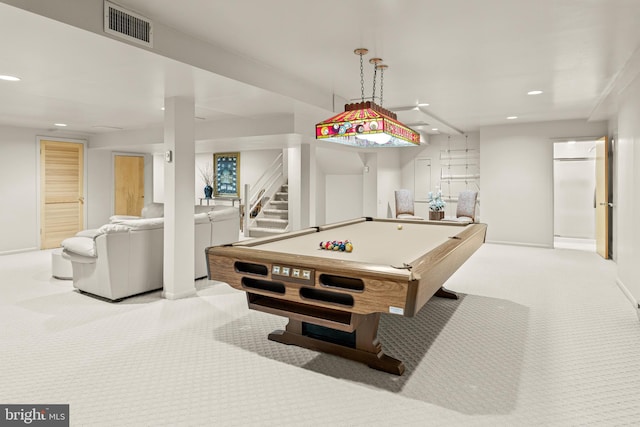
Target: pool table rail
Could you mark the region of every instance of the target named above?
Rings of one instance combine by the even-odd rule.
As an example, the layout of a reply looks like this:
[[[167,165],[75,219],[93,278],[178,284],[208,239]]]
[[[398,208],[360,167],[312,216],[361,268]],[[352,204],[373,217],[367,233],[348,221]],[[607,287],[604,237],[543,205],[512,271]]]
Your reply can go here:
[[[234,288],[251,293],[304,304],[308,304],[360,314],[369,314],[379,312],[389,313],[389,306],[405,310],[405,301],[415,299],[417,282],[410,280],[411,273],[409,270],[350,261],[326,260],[300,255],[282,254],[254,249],[250,250],[240,247],[226,246],[208,248],[207,253],[210,278],[227,283]],[[274,265],[311,271],[311,280],[306,281],[276,276],[273,272]],[[360,282],[361,286],[353,285]]]
[[[438,292],[444,284],[469,258],[485,241],[487,224],[476,223],[468,225],[463,230],[435,249],[410,263],[413,276],[419,283],[415,300],[411,302],[414,309],[409,308],[405,316],[414,316],[428,300]]]

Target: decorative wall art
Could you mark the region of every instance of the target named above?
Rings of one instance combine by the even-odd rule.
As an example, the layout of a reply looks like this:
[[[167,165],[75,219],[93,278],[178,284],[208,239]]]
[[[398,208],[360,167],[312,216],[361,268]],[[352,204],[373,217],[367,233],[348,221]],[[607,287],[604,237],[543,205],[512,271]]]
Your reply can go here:
[[[240,153],[215,153],[214,158],[215,171],[214,180],[214,195],[219,196],[240,197]]]

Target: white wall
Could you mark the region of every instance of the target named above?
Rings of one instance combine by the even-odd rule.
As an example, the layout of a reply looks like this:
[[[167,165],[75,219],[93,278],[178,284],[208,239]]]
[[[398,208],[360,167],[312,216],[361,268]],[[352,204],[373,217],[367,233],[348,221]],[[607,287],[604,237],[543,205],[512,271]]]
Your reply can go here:
[[[326,188],[340,189],[337,191],[326,191],[326,204],[325,219],[327,224],[355,218],[362,216],[362,186],[363,184],[361,175],[326,175]]]
[[[640,259],[640,226],[638,220],[640,213],[640,123],[640,82],[637,78],[634,83],[628,87],[620,104],[617,120],[618,126],[617,150],[616,190],[615,197],[614,220],[617,224],[617,249],[618,280],[628,292],[636,305],[640,304],[640,269],[637,264]]]
[[[32,249],[37,248],[38,242],[37,215],[38,187],[37,183],[38,169],[38,151],[36,137],[39,131],[32,129],[26,129],[11,127],[0,127],[0,199],[2,203],[0,210],[0,253]]]
[[[335,144],[318,144],[316,150],[316,162],[318,199],[316,206],[316,225],[320,225],[363,216],[363,152],[357,149]]]
[[[108,150],[99,150],[90,148],[87,153],[88,158],[87,167],[88,174],[87,191],[87,228],[97,228],[104,224],[109,222],[109,218],[113,213],[113,199],[114,195],[113,188],[114,184],[113,179],[113,167],[112,152]]]
[[[548,247],[553,247],[553,141],[563,138],[576,137],[592,137],[596,139],[607,134],[607,122],[588,122],[584,120],[567,120],[551,122],[515,124],[509,125],[485,127],[480,129],[481,171],[480,185],[481,191],[482,221],[488,224],[487,241]]]
[[[154,154],[153,157],[153,192],[153,196],[151,202],[160,203],[164,203],[164,154]],[[198,160],[198,155],[196,155],[196,163]],[[196,178],[196,185],[199,181]]]
[[[326,179],[324,171],[321,168],[317,162],[316,167],[316,180],[315,178],[316,186],[316,222],[309,225],[312,226],[327,224],[326,215],[326,209],[327,203],[326,198],[327,194],[326,189]]]
[[[377,216],[378,184],[378,157],[376,153],[367,153],[363,158],[364,163],[363,172],[363,206],[362,215],[373,217]]]
[[[400,156],[402,148],[386,148],[377,151],[377,197],[378,201],[377,206],[377,217],[382,218],[390,218],[395,217],[395,190],[401,188],[402,180],[402,176],[400,164]]]

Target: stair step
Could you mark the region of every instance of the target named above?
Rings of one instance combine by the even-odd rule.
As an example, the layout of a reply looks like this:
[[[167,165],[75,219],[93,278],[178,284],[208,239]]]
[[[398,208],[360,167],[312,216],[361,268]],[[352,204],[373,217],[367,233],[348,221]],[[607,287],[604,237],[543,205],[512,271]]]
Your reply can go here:
[[[288,218],[288,210],[280,209],[264,209],[263,212],[265,217],[275,217],[284,219]]]
[[[249,232],[249,236],[252,237],[258,237],[271,236],[285,233],[288,230],[284,229],[277,229],[257,227],[250,227]]]
[[[277,206],[277,209],[282,209],[282,207],[288,208],[288,201],[286,200],[270,200],[268,205]]]
[[[257,226],[261,228],[270,228],[283,229],[288,226],[288,219],[271,218],[267,218],[263,217],[264,218],[257,218],[256,221]]]

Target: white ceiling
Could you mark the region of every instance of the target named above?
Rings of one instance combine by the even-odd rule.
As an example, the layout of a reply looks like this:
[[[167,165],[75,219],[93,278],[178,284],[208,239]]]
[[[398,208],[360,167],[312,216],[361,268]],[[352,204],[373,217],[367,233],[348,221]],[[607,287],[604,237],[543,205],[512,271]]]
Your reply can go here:
[[[612,107],[607,99],[632,64],[640,42],[640,0],[329,0],[317,1],[299,0],[119,0],[119,4],[168,27],[254,62],[259,69],[274,70],[324,92],[349,100],[360,98],[359,60],[352,50],[364,46],[371,52],[365,58],[365,96],[371,96],[371,66],[367,60],[377,55],[389,66],[384,77],[384,106],[391,109],[429,103],[422,110],[429,127],[439,126],[442,132],[470,132],[482,126],[509,123],[506,116],[518,116],[517,122],[528,122],[567,119],[605,119]],[[51,20],[4,4],[26,1],[0,2],[0,74],[18,75],[22,80],[16,83],[0,81],[0,123],[50,129],[55,122],[69,123],[68,130],[89,133],[150,127],[163,123],[163,98],[182,91],[182,86],[189,85],[196,98],[196,115],[202,120],[260,116],[294,112],[297,100],[205,71],[113,39]],[[526,95],[529,90],[543,90],[543,95]],[[67,5],[69,1],[49,1]]]

